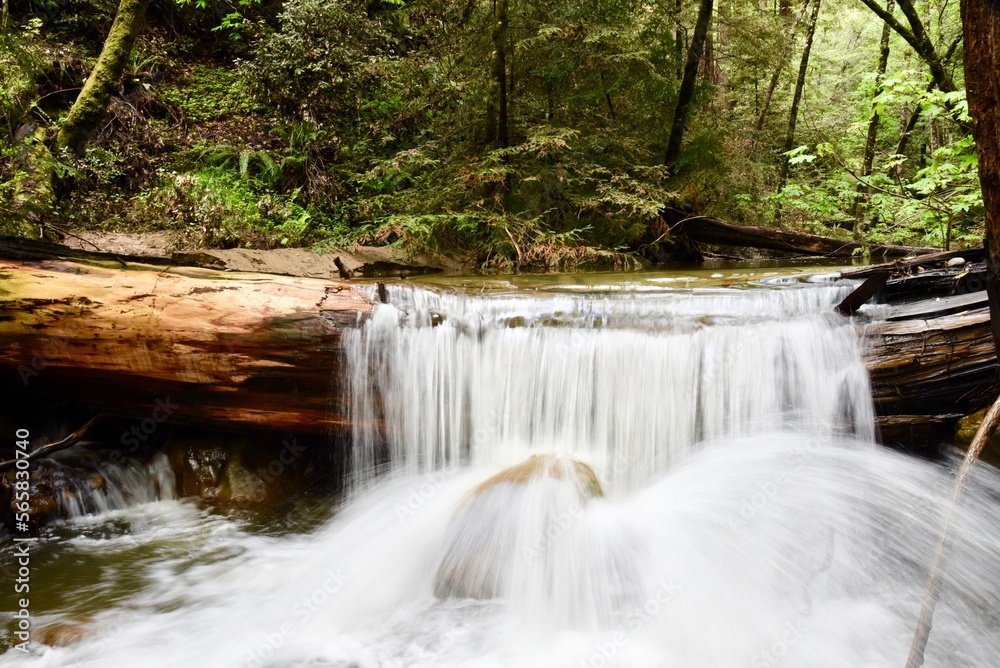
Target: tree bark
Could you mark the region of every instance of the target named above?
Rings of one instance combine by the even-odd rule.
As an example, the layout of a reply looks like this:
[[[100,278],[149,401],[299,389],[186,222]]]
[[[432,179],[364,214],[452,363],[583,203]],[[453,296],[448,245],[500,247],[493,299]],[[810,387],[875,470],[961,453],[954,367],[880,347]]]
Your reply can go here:
[[[998,76],[998,27],[997,8],[988,0],[961,0],[961,7],[964,41],[964,58],[967,99],[978,156],[978,171],[985,211],[985,226],[984,245],[986,250],[987,280],[993,339],[1000,358],[1000,256],[1000,80]]]
[[[676,23],[675,34],[676,79],[680,82],[683,77],[684,59],[685,37],[681,20],[682,8],[682,0],[675,0],[675,19]]]
[[[880,118],[873,101],[873,107],[868,126],[862,164],[861,179],[869,178],[872,174],[877,135]],[[881,93],[882,81],[886,71],[890,51],[889,46],[890,29],[888,24],[883,23],[883,27],[880,42],[880,53],[876,71],[875,89],[872,97],[876,97]],[[864,200],[870,189],[862,182],[858,186],[852,212],[855,220],[853,231],[853,236],[857,241],[862,238],[864,231],[864,215],[865,211]],[[894,0],[888,0],[886,8],[889,13],[893,12]]]
[[[860,0],[908,43],[929,68],[936,86],[944,92],[952,92],[956,90],[954,82],[944,65],[943,61],[938,55],[934,46],[926,32],[917,12],[913,6],[911,0],[898,0],[898,4],[909,24],[909,29],[898,21],[891,12],[879,6],[878,0]]]
[[[698,71],[711,18],[713,7],[713,0],[701,0],[695,28],[688,54],[669,138],[664,162],[673,172],[679,155],[691,103],[693,98]]]
[[[507,84],[507,70],[506,55],[509,18],[508,12],[509,8],[508,0],[498,0],[496,7],[496,25],[492,34],[494,50],[494,80],[493,84],[496,109],[496,127],[493,142],[503,148],[509,147],[508,89]]]
[[[61,126],[56,145],[61,149],[69,149],[82,156],[87,144],[96,131],[105,113],[112,94],[116,90],[143,22],[149,0],[121,0],[114,22],[95,66]]]
[[[792,150],[799,106],[804,88],[805,81],[808,70],[808,63],[820,7],[820,0],[814,0],[814,4],[811,12],[809,25],[798,72],[783,150],[783,154]],[[787,178],[789,163],[787,156],[783,155],[780,168],[778,190],[779,194],[783,189]]]
[[[171,420],[209,426],[238,424],[277,430],[320,433],[346,426],[347,412],[340,402],[341,333],[372,309],[372,299],[344,282],[191,268],[158,268],[134,264],[127,270],[55,260],[43,261],[0,260],[5,286],[0,298],[0,389],[4,397],[44,396],[127,417],[147,417],[159,401],[172,404]]]
[[[752,154],[756,144],[756,136],[761,132],[774,93],[794,39],[795,33],[808,6],[809,0],[804,0],[794,21],[787,29],[783,39],[782,50],[778,63],[773,73],[759,110],[754,132],[754,136],[748,155]]]

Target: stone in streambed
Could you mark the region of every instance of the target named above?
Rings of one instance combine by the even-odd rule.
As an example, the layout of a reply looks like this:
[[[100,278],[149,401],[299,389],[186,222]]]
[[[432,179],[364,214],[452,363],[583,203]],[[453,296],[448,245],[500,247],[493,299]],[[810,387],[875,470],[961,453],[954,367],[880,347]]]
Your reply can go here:
[[[443,552],[434,580],[434,594],[441,599],[450,597],[486,599],[507,595],[534,568],[543,563],[550,549],[574,530],[574,524],[583,514],[585,505],[592,499],[604,495],[600,483],[590,466],[576,460],[552,455],[536,455],[491,477],[472,490],[462,501],[448,529]]]

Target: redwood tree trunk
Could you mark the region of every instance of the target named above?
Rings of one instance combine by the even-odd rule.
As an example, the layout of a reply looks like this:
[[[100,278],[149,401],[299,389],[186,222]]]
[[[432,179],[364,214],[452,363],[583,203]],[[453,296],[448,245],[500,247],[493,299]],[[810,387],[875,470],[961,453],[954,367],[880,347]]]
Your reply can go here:
[[[808,69],[808,63],[820,6],[820,0],[815,0],[810,17],[810,21],[799,69],[790,112],[787,131],[783,149],[783,153],[790,151],[793,147],[795,129],[797,121],[797,116]],[[780,171],[778,193],[783,189],[787,176],[789,163],[787,157],[782,158]]]
[[[115,19],[96,64],[64,121],[58,134],[57,145],[60,149],[68,148],[80,155],[84,153],[86,146],[105,114],[111,96],[117,87],[143,22],[149,0],[121,0]]]
[[[497,10],[496,25],[492,35],[495,53],[494,66],[494,84],[497,113],[495,137],[495,143],[504,148],[509,146],[509,134],[507,72],[506,52],[509,18],[508,11],[509,7],[508,0],[499,0],[496,6]]]
[[[877,134],[880,118],[873,101],[873,109],[868,126],[861,173],[862,178],[867,178],[872,174]],[[889,45],[890,29],[888,24],[883,24],[883,28],[880,43],[880,54],[876,72],[876,82],[873,97],[877,97],[880,93],[882,88],[882,82],[887,66],[889,55]],[[869,190],[865,184],[859,184],[853,212],[855,220],[853,235],[855,239],[860,239],[864,230],[864,204],[863,200]],[[891,13],[894,5],[894,0],[887,0],[887,11]]]
[[[679,156],[687,118],[694,93],[699,66],[702,56],[713,9],[713,0],[701,0],[695,28],[685,67],[665,157],[665,163],[672,171]]]
[[[748,153],[751,154],[756,142],[756,136],[762,129],[774,93],[790,49],[793,43],[796,30],[807,9],[809,0],[804,0],[794,22],[789,26],[783,38],[782,51],[760,107],[755,128],[755,138]]]
[[[1000,358],[1000,283],[997,278],[1000,267],[1000,80],[998,76],[998,31],[997,8],[988,0],[961,0],[961,10],[964,38],[964,58],[967,99],[978,156],[978,169],[985,210],[985,230],[984,243],[987,261],[987,284],[994,344]]]

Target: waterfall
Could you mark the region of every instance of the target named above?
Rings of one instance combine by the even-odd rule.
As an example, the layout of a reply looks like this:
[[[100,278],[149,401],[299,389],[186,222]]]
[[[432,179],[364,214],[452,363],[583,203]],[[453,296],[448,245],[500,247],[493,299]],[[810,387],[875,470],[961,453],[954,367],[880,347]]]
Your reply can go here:
[[[125,458],[114,461],[101,460],[97,453],[88,453],[74,459],[69,463],[54,459],[48,461],[43,473],[39,474],[43,480],[42,489],[49,491],[55,503],[55,517],[73,518],[127,508],[134,505],[176,498],[175,475],[165,454],[157,453],[147,462],[131,458]]]
[[[611,488],[633,489],[688,455],[704,441],[752,435],[782,427],[826,437],[850,435],[866,441],[873,439],[873,416],[868,379],[854,327],[832,310],[852,286],[827,283],[775,288],[623,291],[586,294],[527,292],[474,295],[399,285],[387,287],[387,305],[379,305],[367,320],[345,335],[354,436],[353,463],[360,479],[385,466],[415,473],[465,464],[507,466],[536,453],[559,452],[585,460]]]

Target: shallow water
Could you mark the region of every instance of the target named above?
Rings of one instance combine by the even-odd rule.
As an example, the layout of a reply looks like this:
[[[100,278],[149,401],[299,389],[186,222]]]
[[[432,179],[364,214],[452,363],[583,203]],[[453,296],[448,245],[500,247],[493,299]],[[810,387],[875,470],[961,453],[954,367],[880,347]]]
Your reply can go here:
[[[67,647],[38,646],[30,658],[10,650],[0,657],[0,666],[393,666],[685,667],[898,667],[905,663],[932,554],[951,491],[955,461],[929,463],[882,449],[873,444],[869,391],[854,330],[827,313],[850,286],[794,283],[785,287],[521,292],[494,291],[481,297],[391,286],[389,304],[351,335],[356,437],[354,484],[346,500],[307,495],[271,512],[212,512],[189,500],[158,500],[83,516],[55,528],[33,549],[32,600],[36,628],[70,625],[83,638]],[[954,543],[925,665],[955,668],[1000,666],[1000,473],[983,464],[955,516]],[[485,497],[476,487],[509,465],[551,451],[592,465],[607,495],[584,499],[572,478],[545,476],[495,485]],[[489,598],[464,597],[435,584],[457,564],[489,581]],[[386,410],[381,428],[373,421],[375,405]],[[14,606],[5,586],[3,609]]]

